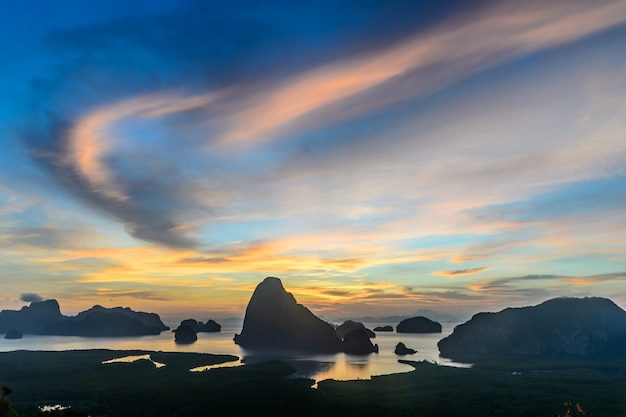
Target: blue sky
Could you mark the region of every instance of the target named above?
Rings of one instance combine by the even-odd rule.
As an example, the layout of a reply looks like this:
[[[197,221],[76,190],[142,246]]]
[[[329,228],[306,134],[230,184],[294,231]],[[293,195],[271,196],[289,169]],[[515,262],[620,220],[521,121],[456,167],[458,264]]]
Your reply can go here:
[[[129,306],[172,316],[242,314],[253,287],[266,276],[280,276],[299,301],[327,317],[409,314],[422,308],[466,314],[536,303],[555,296],[605,296],[626,308],[626,213],[626,4],[620,1],[450,1],[208,2],[192,1],[132,2],[28,1],[3,4],[0,11],[2,67],[0,113],[0,257],[2,308],[20,308],[26,293],[59,300],[65,313],[72,314],[96,304]]]

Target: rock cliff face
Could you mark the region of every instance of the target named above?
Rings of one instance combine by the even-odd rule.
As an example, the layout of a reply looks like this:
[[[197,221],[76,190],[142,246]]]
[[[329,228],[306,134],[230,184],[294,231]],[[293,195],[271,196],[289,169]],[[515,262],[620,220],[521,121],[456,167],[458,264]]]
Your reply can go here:
[[[626,357],[626,312],[606,298],[559,298],[550,300],[536,306],[517,308],[508,308],[497,313],[478,313],[467,322],[456,327],[453,333],[438,343],[440,354],[445,357],[459,358],[465,355],[485,354],[500,355],[559,355],[581,357]]]
[[[33,302],[29,306],[25,306],[20,310],[4,310],[0,312],[0,333],[5,333],[10,329],[15,329],[23,333],[36,333],[46,325],[57,322],[65,318],[61,313],[59,305],[56,300],[45,300],[47,301]]]
[[[399,323],[396,329],[397,333],[442,333],[442,327],[440,323],[431,320],[423,316],[419,316],[403,320]]]
[[[257,286],[248,304],[241,333],[234,336],[235,343],[245,348],[291,350],[318,352],[336,352],[341,351],[341,341],[330,324],[318,318],[305,307],[297,302],[291,293],[286,292],[279,278],[268,277]]]

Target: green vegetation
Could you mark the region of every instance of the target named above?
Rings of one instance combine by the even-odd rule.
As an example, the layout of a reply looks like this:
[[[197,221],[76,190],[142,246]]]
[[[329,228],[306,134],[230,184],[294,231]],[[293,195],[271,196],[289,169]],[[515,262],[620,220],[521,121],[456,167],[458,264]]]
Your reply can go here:
[[[574,399],[588,410],[588,416],[612,416],[623,415],[626,411],[626,379],[610,377],[596,371],[583,369],[564,369],[553,371],[531,371],[466,369],[442,367],[427,362],[411,363],[416,369],[412,373],[378,377],[370,381],[354,381],[346,383],[333,381],[319,383],[321,391],[333,406],[333,410],[326,415],[419,416],[455,417],[478,416],[542,416],[557,417],[561,411],[564,399]]]
[[[227,355],[130,351],[91,350],[58,352],[16,352],[0,353],[0,382],[12,388],[12,415],[22,417],[53,415],[61,416],[104,415],[108,417],[234,415],[279,416],[433,416],[441,417],[500,416],[556,417],[582,415],[576,404],[584,405],[587,417],[626,415],[626,363],[605,363],[553,361],[495,361],[481,364],[472,369],[449,368],[426,362],[407,362],[416,368],[410,373],[376,377],[369,381],[323,381],[313,390],[311,380],[288,378],[295,371],[290,365],[280,362],[269,362],[233,368],[221,368],[199,373],[190,373],[189,368],[231,361],[235,358]],[[132,363],[116,363],[103,365],[102,361],[120,357],[150,353],[154,361],[167,364],[162,369],[145,360]],[[56,403],[73,406],[70,410],[48,414],[39,413],[37,406]]]

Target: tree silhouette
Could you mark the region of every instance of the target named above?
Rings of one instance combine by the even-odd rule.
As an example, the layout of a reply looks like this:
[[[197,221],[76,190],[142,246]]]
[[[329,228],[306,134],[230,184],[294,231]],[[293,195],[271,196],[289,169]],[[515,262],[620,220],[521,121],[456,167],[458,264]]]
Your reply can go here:
[[[0,398],[0,417],[7,417],[10,415],[11,405],[10,401],[8,397],[12,392],[12,390],[8,387],[4,385],[0,388],[2,392],[2,396]]]

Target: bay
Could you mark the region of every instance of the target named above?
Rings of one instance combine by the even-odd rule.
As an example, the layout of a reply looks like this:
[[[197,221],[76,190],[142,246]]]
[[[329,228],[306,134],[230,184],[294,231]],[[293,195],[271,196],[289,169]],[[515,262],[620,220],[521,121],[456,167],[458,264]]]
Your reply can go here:
[[[271,359],[285,360],[296,368],[296,377],[304,377],[313,379],[318,382],[326,379],[345,380],[369,379],[373,376],[406,372],[412,371],[413,367],[398,362],[398,358],[416,361],[424,360],[447,366],[467,367],[472,365],[455,362],[439,356],[437,342],[451,333],[455,325],[443,323],[443,333],[433,334],[399,334],[395,332],[378,332],[372,342],[378,344],[380,352],[367,355],[351,355],[342,353],[330,354],[318,354],[282,353],[278,355],[246,350],[232,342],[233,336],[241,331],[241,324],[224,324],[220,333],[198,333],[198,339],[195,343],[187,345],[175,344],[172,331],[166,331],[154,336],[106,338],[91,338],[72,336],[49,336],[25,335],[22,339],[12,340],[0,339],[0,351],[30,350],[35,351],[45,350],[60,351],[89,349],[138,350],[173,352],[190,352],[234,355],[240,358],[239,364],[258,362]],[[418,351],[414,355],[399,356],[394,353],[395,345],[400,342]],[[381,324],[377,323],[365,323],[369,329]]]

